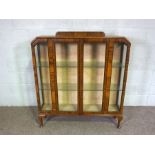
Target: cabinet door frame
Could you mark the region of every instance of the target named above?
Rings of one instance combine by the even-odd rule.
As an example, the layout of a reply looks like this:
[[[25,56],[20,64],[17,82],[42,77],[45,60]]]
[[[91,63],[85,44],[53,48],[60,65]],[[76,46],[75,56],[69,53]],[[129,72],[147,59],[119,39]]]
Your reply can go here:
[[[53,68],[54,66],[54,73],[53,71],[52,76],[55,76],[55,82],[54,80],[55,86],[55,90],[54,88],[55,93],[54,100],[56,101],[55,103],[56,109],[56,113],[61,114],[78,114],[80,110],[80,106],[79,93],[79,67],[80,63],[79,62],[79,52],[80,54],[79,49],[80,51],[79,44],[79,39],[75,38],[64,38],[66,39],[58,38],[54,38],[53,41],[53,49],[54,53],[53,51],[54,55],[53,54],[54,58],[54,63]],[[59,108],[58,89],[57,74],[56,56],[56,44],[58,43],[67,43],[65,44],[70,43],[76,43],[77,45],[77,64],[78,62],[77,67],[77,111],[60,111]],[[52,68],[52,63],[51,66]]]
[[[96,43],[101,44],[105,44],[106,48],[105,46],[105,58],[104,73],[103,79],[102,92],[102,100],[101,111],[94,112],[92,111],[83,111],[83,114],[103,114],[105,113],[106,101],[105,99],[106,95],[106,90],[105,86],[106,87],[107,76],[107,72],[108,58],[107,60],[108,56],[108,50],[107,43],[108,43],[107,39],[103,38],[86,38],[81,40],[83,40],[83,51],[84,49],[84,44],[90,43],[89,44],[93,43],[91,44],[95,43],[98,44]],[[81,76],[84,78],[84,73],[83,75],[84,67],[83,65]],[[84,64],[84,50],[83,53],[83,57],[81,61],[82,61],[82,64]],[[83,99],[83,95],[84,91],[82,91],[82,99]],[[84,106],[84,104],[81,105]],[[81,81],[83,82],[83,80]],[[83,85],[83,83],[81,84]],[[83,104],[83,100],[82,101]]]
[[[122,114],[123,112],[123,108],[125,93],[127,79],[128,67],[129,62],[130,48],[130,44],[127,43],[122,40],[121,41],[118,39],[108,39],[107,48],[107,52],[106,50],[108,56],[107,61],[108,63],[106,69],[107,69],[105,75],[106,75],[105,90],[106,88],[105,93],[105,97],[104,95],[105,102],[105,106],[106,104],[104,111],[105,114]],[[120,101],[120,107],[118,111],[109,111],[109,107],[110,91],[111,91],[110,89],[111,83],[112,69],[113,65],[112,67],[113,58],[114,46],[115,43],[119,43],[123,45],[122,46],[126,45],[127,47],[125,59],[125,67],[123,77],[122,87]],[[118,92],[117,94],[117,100],[118,98]],[[120,66],[120,70],[122,69]]]

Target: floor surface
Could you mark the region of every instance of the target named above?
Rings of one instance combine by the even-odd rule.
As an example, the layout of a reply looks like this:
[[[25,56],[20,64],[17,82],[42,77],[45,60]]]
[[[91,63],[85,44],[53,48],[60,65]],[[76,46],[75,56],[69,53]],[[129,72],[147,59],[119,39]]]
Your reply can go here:
[[[155,107],[125,107],[124,112],[124,119],[122,122],[121,128],[119,129],[116,128],[116,123],[114,119],[113,118],[101,117],[96,117],[72,116],[55,116],[47,119],[44,123],[44,127],[40,128],[37,121],[37,115],[36,108],[34,107],[0,107],[0,134],[3,135],[14,135],[18,134],[29,135],[47,134],[62,135],[127,135],[125,134],[132,135],[134,134],[139,135],[146,135],[155,134]]]

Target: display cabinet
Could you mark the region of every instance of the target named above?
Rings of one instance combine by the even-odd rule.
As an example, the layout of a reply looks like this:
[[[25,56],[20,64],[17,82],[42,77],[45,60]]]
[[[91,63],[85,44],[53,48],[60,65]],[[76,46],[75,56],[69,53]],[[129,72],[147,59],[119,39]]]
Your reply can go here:
[[[37,37],[31,42],[32,52],[32,56],[37,100],[38,108],[38,116],[41,127],[43,125],[43,119],[48,116],[61,115],[84,115],[111,116],[117,120],[117,126],[118,128],[123,117],[123,104],[124,100],[128,66],[129,62],[130,42],[124,37],[106,37],[103,32],[57,32],[55,36],[43,36]]]

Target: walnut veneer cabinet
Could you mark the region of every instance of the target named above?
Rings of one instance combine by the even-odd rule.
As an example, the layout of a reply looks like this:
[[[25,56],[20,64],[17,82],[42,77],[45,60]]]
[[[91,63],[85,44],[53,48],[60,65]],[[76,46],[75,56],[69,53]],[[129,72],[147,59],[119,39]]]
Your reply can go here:
[[[86,115],[111,116],[117,120],[117,127],[119,128],[121,120],[123,119],[123,106],[127,76],[130,48],[130,42],[124,37],[106,37],[103,32],[57,32],[55,36],[43,36],[37,37],[31,42],[34,74],[38,109],[38,115],[40,126],[43,126],[43,119],[48,116],[59,115]]]

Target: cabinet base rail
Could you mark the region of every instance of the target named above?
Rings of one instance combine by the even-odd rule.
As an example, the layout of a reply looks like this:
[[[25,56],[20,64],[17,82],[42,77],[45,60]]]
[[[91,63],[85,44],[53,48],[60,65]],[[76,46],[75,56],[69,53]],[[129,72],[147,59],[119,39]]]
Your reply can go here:
[[[120,128],[121,127],[121,123],[123,119],[123,115],[119,114],[121,113],[118,114],[116,113],[112,115],[113,114],[103,114],[103,113],[101,114],[97,113],[95,114],[91,113],[87,113],[84,115],[79,114],[73,113],[71,113],[73,114],[69,116],[85,116],[85,115],[90,116],[96,116],[114,118],[112,119],[116,120],[117,126],[116,124],[117,128]],[[68,116],[70,115],[66,115],[69,113],[64,113],[66,112],[58,114],[50,113],[40,113],[38,117],[38,119],[40,127],[43,127],[44,125],[44,119],[48,118],[46,117],[59,116]]]

